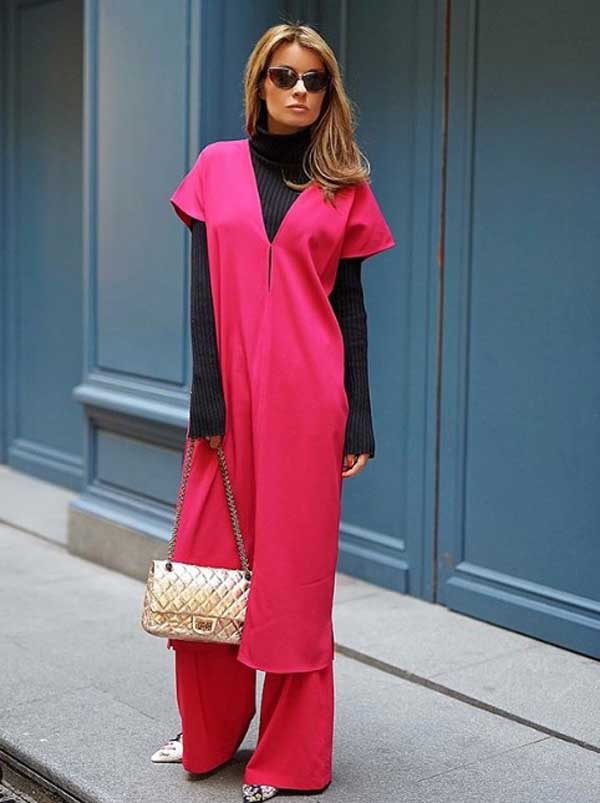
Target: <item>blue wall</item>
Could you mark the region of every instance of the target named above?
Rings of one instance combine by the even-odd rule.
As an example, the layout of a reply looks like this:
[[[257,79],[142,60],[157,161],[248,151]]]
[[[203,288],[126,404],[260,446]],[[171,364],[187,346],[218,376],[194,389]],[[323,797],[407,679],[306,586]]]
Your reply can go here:
[[[290,3],[198,0],[56,0],[34,3],[11,0],[0,7],[6,62],[1,97],[6,158],[1,165],[3,232],[1,336],[4,344],[1,447],[4,463],[81,491],[76,509],[162,540],[169,539],[188,409],[191,366],[188,307],[189,235],[173,213],[167,199],[206,142],[243,136],[242,73],[251,48],[266,27],[292,17],[316,25],[334,47],[359,115],[358,142],[371,161],[374,188],[399,245],[366,263],[363,272],[369,323],[369,356],[377,454],[364,473],[344,485],[339,569],[592,654],[598,649],[598,591],[589,566],[600,564],[596,535],[600,518],[593,480],[598,474],[598,340],[592,317],[600,296],[593,260],[597,245],[599,115],[590,99],[598,97],[598,15],[582,0],[562,9],[539,2],[453,4],[448,28],[443,0]],[[451,69],[445,82],[445,52]]]

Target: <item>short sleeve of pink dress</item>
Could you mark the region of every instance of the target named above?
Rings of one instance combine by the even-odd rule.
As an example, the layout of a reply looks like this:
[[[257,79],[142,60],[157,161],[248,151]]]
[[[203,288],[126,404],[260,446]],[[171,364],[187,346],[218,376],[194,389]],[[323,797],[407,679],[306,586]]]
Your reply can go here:
[[[169,200],[180,219],[191,229],[192,219],[205,221],[203,194],[203,164],[205,156],[205,148],[199,154],[192,168],[181,181]]]
[[[395,246],[396,244],[371,187],[368,182],[362,182],[356,186],[352,205],[348,216],[340,258],[343,259],[355,257],[367,258]]]

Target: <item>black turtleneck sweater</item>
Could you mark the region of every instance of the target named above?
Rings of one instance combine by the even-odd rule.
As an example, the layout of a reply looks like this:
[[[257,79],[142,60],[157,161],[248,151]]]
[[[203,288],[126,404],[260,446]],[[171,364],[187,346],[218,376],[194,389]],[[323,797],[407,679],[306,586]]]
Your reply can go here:
[[[193,378],[190,409],[190,437],[194,438],[225,433],[226,414],[218,354],[210,279],[206,227],[203,221],[193,220],[192,226],[191,269],[191,329],[193,360]],[[362,258],[340,259],[334,286],[329,298],[343,334],[345,359],[345,387],[349,403],[349,411],[346,430],[344,454],[368,454],[373,458],[375,450],[372,422],[367,359],[367,320],[361,278]],[[282,171],[288,179],[300,183],[309,180],[302,168],[302,157],[310,141],[309,126],[293,134],[272,134],[267,131],[266,108],[263,101],[256,132],[250,139],[250,150],[258,186],[267,236],[272,241],[283,218],[299,193],[283,182]]]

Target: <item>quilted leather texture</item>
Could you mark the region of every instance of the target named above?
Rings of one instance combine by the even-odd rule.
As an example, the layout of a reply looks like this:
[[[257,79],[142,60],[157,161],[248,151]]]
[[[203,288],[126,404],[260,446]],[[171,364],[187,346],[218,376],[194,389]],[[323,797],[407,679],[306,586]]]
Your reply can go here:
[[[239,644],[241,637],[250,587],[250,581],[242,570],[198,566],[179,562],[171,562],[172,570],[166,568],[168,560],[154,560],[151,564],[146,584],[141,623],[143,628],[152,635],[189,641],[206,641]]]

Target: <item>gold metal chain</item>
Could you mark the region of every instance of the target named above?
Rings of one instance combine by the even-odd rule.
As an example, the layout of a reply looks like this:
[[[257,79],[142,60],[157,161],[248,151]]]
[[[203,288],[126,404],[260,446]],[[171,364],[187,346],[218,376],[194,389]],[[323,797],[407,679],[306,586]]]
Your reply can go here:
[[[226,499],[242,568],[247,574],[251,572],[244,544],[235,503],[224,452],[222,445],[218,445],[217,454],[220,470],[224,483]],[[177,498],[173,530],[168,549],[168,560],[172,562],[179,527],[179,523],[192,462],[194,443],[194,439],[186,437],[186,443],[182,473]]]

